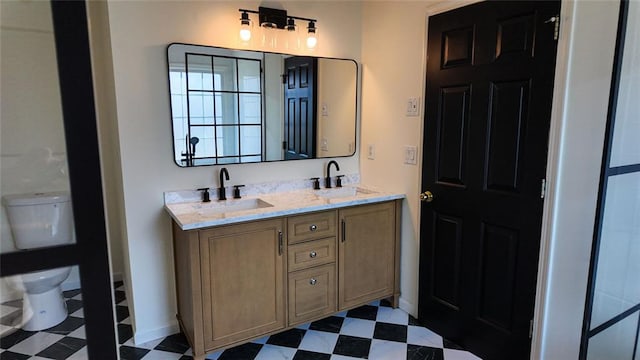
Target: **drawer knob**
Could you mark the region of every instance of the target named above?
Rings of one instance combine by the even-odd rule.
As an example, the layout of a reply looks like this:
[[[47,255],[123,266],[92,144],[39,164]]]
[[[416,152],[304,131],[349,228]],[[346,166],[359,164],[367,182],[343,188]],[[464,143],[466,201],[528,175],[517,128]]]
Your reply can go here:
[[[310,230],[311,231],[316,231],[317,229],[317,227],[314,223],[312,226],[311,224],[309,228]]]
[[[311,257],[309,258],[314,258],[318,255],[317,254],[315,251],[311,251],[313,252],[310,252],[309,256]]]
[[[315,278],[311,278],[309,282],[311,286],[312,285],[316,285],[317,281]]]

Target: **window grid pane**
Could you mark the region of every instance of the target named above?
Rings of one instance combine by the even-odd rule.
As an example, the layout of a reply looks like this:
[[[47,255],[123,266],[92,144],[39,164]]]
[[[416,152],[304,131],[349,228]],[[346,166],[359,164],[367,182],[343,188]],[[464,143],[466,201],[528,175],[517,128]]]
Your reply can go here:
[[[185,164],[183,153],[189,138],[198,143],[194,146],[189,144],[193,153],[193,165],[207,165],[262,161],[262,102],[261,61],[253,59],[242,59],[205,55],[187,54],[188,71],[172,71],[171,76],[171,95],[176,105],[171,111],[179,131],[174,131],[175,157],[180,164]]]

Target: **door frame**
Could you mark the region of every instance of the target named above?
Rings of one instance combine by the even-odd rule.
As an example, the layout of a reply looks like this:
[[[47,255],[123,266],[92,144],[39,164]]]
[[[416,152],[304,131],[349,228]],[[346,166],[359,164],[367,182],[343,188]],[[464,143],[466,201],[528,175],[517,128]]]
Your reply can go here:
[[[561,0],[560,26],[557,48],[553,98],[550,123],[546,171],[546,187],[543,208],[535,303],[530,359],[542,359],[545,336],[546,319],[550,300],[548,296],[552,283],[549,275],[553,262],[551,250],[554,240],[554,218],[557,212],[555,205],[559,198],[557,187],[561,163],[561,146],[563,139],[562,127],[564,123],[564,114],[566,106],[568,84],[568,72],[570,57],[570,47],[574,32],[572,28],[576,5],[574,1]],[[425,38],[423,51],[424,55],[422,73],[423,109],[426,96],[426,48],[428,41],[429,17],[486,0],[465,0],[457,3],[441,3],[428,7],[425,16]],[[576,326],[578,334],[582,324],[582,317]],[[418,184],[422,184],[422,171],[419,171]],[[421,219],[421,206],[418,206],[418,219]],[[422,124],[421,134],[424,134],[424,120]],[[424,135],[421,135],[421,142],[424,147]],[[585,290],[586,284],[587,269],[585,269]],[[422,236],[418,228],[418,240]]]
[[[57,61],[57,73],[59,81],[71,194],[76,240],[74,244],[0,254],[0,275],[4,277],[28,272],[76,265],[79,269],[84,313],[87,351],[90,358],[117,358],[118,346],[116,339],[112,281],[109,260],[97,125],[93,86],[93,78],[86,1],[50,0]]]

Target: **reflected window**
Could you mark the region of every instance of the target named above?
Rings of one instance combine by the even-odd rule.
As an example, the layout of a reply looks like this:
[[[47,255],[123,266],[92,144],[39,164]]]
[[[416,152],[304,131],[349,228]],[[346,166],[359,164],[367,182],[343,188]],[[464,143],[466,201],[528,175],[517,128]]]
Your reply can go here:
[[[262,95],[261,60],[185,53],[185,66],[170,69],[170,84],[174,138],[174,157],[176,162],[184,166],[190,166],[253,162],[260,161],[262,157]]]

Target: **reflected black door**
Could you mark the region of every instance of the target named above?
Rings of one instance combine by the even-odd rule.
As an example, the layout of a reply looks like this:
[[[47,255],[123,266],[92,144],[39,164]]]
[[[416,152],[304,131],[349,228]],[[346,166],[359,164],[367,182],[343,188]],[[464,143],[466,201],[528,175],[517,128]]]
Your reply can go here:
[[[316,113],[315,108],[317,59],[310,57],[290,57],[285,60],[285,101],[284,140],[285,160],[314,158],[316,146],[315,136],[316,130]]]
[[[423,189],[434,193],[434,201],[422,204],[419,310],[419,320],[432,329],[485,359],[524,359],[530,356],[530,325],[533,315],[542,211],[541,184],[545,176],[546,159],[556,53],[555,22],[547,21],[559,13],[560,1],[552,2],[483,2],[429,17]]]

